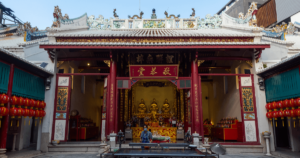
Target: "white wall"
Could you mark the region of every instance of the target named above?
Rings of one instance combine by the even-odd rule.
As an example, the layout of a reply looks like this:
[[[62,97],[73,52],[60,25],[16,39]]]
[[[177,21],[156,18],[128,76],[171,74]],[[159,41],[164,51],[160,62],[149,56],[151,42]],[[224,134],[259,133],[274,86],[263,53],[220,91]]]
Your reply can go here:
[[[293,23],[298,22],[299,24],[300,20],[300,12],[292,16],[291,17],[291,22]]]

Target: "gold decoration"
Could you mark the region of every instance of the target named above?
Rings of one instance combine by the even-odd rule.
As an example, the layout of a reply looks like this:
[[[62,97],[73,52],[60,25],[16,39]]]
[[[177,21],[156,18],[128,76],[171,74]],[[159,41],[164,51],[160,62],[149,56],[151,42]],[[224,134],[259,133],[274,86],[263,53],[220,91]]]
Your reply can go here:
[[[146,70],[142,67],[140,67],[138,71],[139,72],[139,76],[144,76],[143,72]]]
[[[78,69],[79,74],[80,73],[84,71],[84,69]]]
[[[185,112],[184,107],[184,98],[183,89],[180,90],[180,95],[181,109],[181,121],[184,122],[184,110]]]
[[[128,121],[128,89],[125,89],[125,98],[124,103],[125,101],[124,108],[124,121]]]
[[[254,112],[254,109],[253,96],[252,88],[248,88],[248,87],[246,88],[242,88],[242,93],[243,107],[243,111],[246,112]]]
[[[137,63],[141,63],[142,65],[143,60],[144,62],[143,55],[141,54],[139,55],[138,55],[137,59]]]
[[[102,61],[106,64],[107,64],[108,67],[110,67],[110,60],[106,60]]]
[[[144,43],[174,43],[183,42],[187,43],[196,42],[218,43],[225,42],[254,42],[254,38],[252,37],[235,37],[231,38],[223,37],[205,37],[181,38],[183,37],[177,38],[161,38],[155,37],[151,38],[147,37],[137,38],[112,38],[114,37],[106,38],[91,38],[93,39],[86,37],[75,38],[65,37],[57,37],[55,42],[79,42],[92,43],[103,42],[122,43],[137,43],[135,42]]]
[[[150,74],[153,75],[157,74],[156,69],[156,67],[153,67]]]
[[[225,69],[226,72],[231,73],[231,69]]]
[[[177,129],[177,127],[149,127],[149,130],[150,128],[152,133],[157,133],[159,135],[163,136],[167,136],[171,138],[172,139],[176,139]],[[131,127],[132,131],[132,134],[133,138],[140,138],[141,132],[143,131],[143,127]]]
[[[171,68],[168,67],[164,68],[163,76],[164,75],[172,75],[170,73],[170,69]]]
[[[139,114],[144,114],[145,113],[147,109],[143,99],[141,99],[141,103],[139,104],[138,109]]]
[[[170,113],[170,106],[167,99],[165,99],[165,101],[162,107],[162,112],[165,114]],[[176,101],[175,100],[175,102],[176,102]]]
[[[204,60],[198,60],[198,67],[203,63],[206,61]]]
[[[167,63],[173,63],[173,60],[174,56],[172,55],[167,55],[166,60]]]
[[[251,60],[247,60],[246,62],[252,69],[253,65]]]

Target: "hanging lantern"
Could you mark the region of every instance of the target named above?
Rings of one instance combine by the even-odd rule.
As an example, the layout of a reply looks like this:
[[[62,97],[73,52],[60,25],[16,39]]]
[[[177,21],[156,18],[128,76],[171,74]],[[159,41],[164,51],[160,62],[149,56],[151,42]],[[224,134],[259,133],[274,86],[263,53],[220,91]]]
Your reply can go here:
[[[2,106],[0,108],[0,119],[2,119],[3,116],[7,116],[8,114],[8,109],[6,107]],[[0,129],[1,127],[1,121],[0,122]]]
[[[14,95],[11,99],[12,108],[13,107],[15,107],[15,105],[19,105],[20,103],[19,97],[15,96]]]
[[[293,110],[290,110],[291,117],[293,118],[294,122],[294,129],[295,127],[295,122],[297,114],[297,111],[295,109],[291,109]]]
[[[29,115],[28,115],[30,120],[31,119],[34,115],[35,117],[35,110],[31,109],[29,109]],[[30,126],[30,121],[29,119],[29,124]]]
[[[41,121],[44,116],[45,118],[46,112],[44,110],[40,110],[40,123],[41,125]]]
[[[20,107],[25,104],[25,98],[21,97],[19,97],[19,102],[18,106]]]
[[[289,118],[288,119],[288,123],[290,127],[290,123],[289,120],[291,116],[290,110],[284,110],[284,113],[285,117]]]
[[[36,122],[38,118],[39,120],[40,114],[40,110],[35,110],[35,120]],[[35,121],[35,127],[36,125],[37,121],[36,123]]]
[[[296,110],[296,113],[298,117],[299,123],[300,126],[300,108]]]
[[[271,122],[271,126],[272,124],[273,113],[272,112],[268,112],[267,111],[266,116]]]
[[[283,110],[284,107],[283,102],[284,101],[278,101],[277,103],[277,107],[281,110]]]
[[[277,102],[274,101],[272,104],[272,106],[275,111],[277,111],[278,105],[277,107]]]
[[[36,101],[34,99],[30,99],[30,106],[32,110],[34,107],[36,107]]]
[[[289,104],[288,106],[289,102],[289,101],[290,100],[286,99],[283,101],[283,105],[286,109],[287,111],[288,109]]]
[[[41,103],[38,99],[36,102],[36,107],[35,105],[36,109],[40,108],[41,104],[39,103]]]
[[[23,105],[25,106],[25,108],[29,107],[30,105],[30,99],[26,98]]]
[[[11,107],[9,112],[9,116],[10,114],[11,118],[15,118],[15,116],[19,116],[16,114],[18,114],[18,110],[17,112],[18,108],[14,107]]]
[[[4,104],[8,103],[9,99],[9,98],[6,94],[2,93],[4,94],[0,95],[0,105],[3,106],[4,106]]]
[[[47,104],[43,101],[41,101],[41,103],[40,107],[43,109],[45,109],[46,105]]]
[[[294,106],[294,99],[292,98],[293,99],[289,99],[288,102],[288,106],[289,108],[293,108]]]
[[[275,121],[276,125],[277,128],[277,121],[278,115],[278,111],[274,111],[273,113],[273,117]]]
[[[283,127],[284,127],[284,111],[283,110],[279,110],[278,112],[278,116],[281,118]]]

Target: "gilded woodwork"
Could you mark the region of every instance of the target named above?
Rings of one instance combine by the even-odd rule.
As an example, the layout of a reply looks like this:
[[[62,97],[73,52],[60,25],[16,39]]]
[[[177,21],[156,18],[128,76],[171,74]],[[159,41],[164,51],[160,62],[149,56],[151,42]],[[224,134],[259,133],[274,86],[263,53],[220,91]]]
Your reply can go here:
[[[65,112],[67,111],[68,95],[68,87],[58,87],[57,93],[57,97],[56,112]]]
[[[184,107],[184,96],[183,89],[181,89],[180,92],[180,96],[181,110],[181,121],[184,122],[184,110],[185,112]]]
[[[124,121],[128,121],[128,89],[125,89],[125,98],[124,103],[125,101],[124,108]]]
[[[253,94],[252,88],[250,87],[251,88],[246,87],[248,88],[242,88],[242,92],[243,108],[244,112],[254,112]]]
[[[251,60],[247,60],[246,62],[252,69],[253,65]]]
[[[231,69],[225,69],[226,72],[231,73]]]
[[[172,139],[176,139],[177,129],[177,127],[149,127],[149,130],[150,128],[152,133],[157,133],[159,135],[163,136],[167,136],[171,138]],[[133,134],[132,133],[133,138],[140,138],[141,132],[143,131],[143,127],[131,127]]]
[[[152,42],[159,43],[168,43],[173,42],[171,43],[184,42],[190,43],[193,42],[205,42],[210,43],[215,42],[213,43],[228,42],[254,42],[254,38],[252,37],[238,37],[226,38],[218,37],[212,38],[214,37],[204,38],[206,37],[198,38],[155,38],[157,37],[151,38],[103,38],[93,38],[83,37],[77,38],[61,37],[57,37],[56,40],[56,42],[84,42],[89,43],[94,42],[92,43],[99,42],[104,42],[123,43],[154,43]]]

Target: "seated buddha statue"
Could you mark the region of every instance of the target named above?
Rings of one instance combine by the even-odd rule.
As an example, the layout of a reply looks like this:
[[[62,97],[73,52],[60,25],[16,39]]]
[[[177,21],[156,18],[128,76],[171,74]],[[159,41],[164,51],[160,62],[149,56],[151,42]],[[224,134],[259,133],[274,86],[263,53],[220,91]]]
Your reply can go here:
[[[153,113],[153,112],[157,113],[158,111],[158,107],[155,99],[153,99],[153,101],[151,105],[150,106],[150,112]]]
[[[146,111],[146,104],[145,106],[144,101],[145,100],[141,99],[141,102],[138,107],[138,112],[141,113],[145,113]]]
[[[170,111],[170,106],[167,99],[166,99],[162,107],[162,112],[165,113],[169,113]]]

